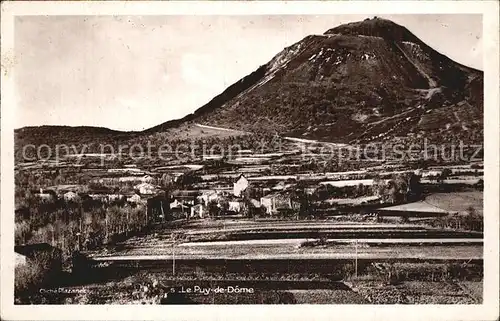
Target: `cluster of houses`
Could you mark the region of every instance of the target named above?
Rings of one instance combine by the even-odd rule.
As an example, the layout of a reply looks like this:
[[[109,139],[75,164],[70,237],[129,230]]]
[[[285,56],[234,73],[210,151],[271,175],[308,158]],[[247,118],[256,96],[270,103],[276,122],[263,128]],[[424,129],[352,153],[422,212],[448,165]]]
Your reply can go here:
[[[159,186],[147,181],[141,182],[133,186],[133,192],[127,193],[114,193],[105,188],[101,190],[94,188],[83,191],[79,185],[60,186],[56,188],[35,191],[35,195],[41,199],[48,200],[61,199],[68,203],[79,203],[89,199],[104,204],[117,204],[134,206],[141,205],[147,207],[148,215],[158,220],[164,220],[182,218],[202,218],[210,216],[231,215],[251,216],[256,215],[276,216],[281,213],[294,212],[300,210],[300,204],[294,196],[297,180],[292,177],[285,181],[282,177],[269,177],[260,180],[241,174],[233,180],[232,186],[212,184],[203,189],[196,186],[187,186],[191,189],[179,189],[166,192]],[[305,193],[311,194],[322,185],[303,189]],[[250,192],[258,189],[258,193]]]
[[[215,187],[211,189],[196,189],[176,190],[165,193],[162,188],[154,184],[149,180],[142,181],[133,186],[133,193],[116,193],[104,187],[105,183],[99,188],[92,188],[82,185],[64,185],[31,191],[36,198],[48,203],[61,200],[67,203],[77,204],[89,200],[111,205],[117,203],[127,206],[143,205],[147,207],[147,211],[158,219],[177,218],[203,218],[208,216],[219,215],[213,213],[213,208],[217,206],[219,214],[229,215],[241,215],[249,208],[261,214],[274,215],[283,210],[289,210],[297,208],[297,204],[292,201],[289,191],[294,185],[289,183],[281,182],[270,188],[265,189],[266,195],[250,198],[246,193],[250,186],[255,183],[242,174],[234,181],[232,189],[227,186]]]
[[[322,190],[329,194],[328,184],[337,191],[334,199],[325,200],[323,205],[333,208],[340,206],[354,206],[375,203],[380,203],[380,195],[351,195],[350,189],[362,185],[368,190],[375,180],[371,178],[374,172],[385,182],[393,175],[410,171],[393,168],[369,168],[361,170],[329,173],[268,176],[257,175],[256,171],[260,168],[250,166],[251,171],[228,172],[226,176],[220,173],[211,174],[205,170],[197,177],[201,179],[185,184],[174,184],[176,189],[171,188],[167,191],[156,184],[164,185],[166,181],[176,183],[186,172],[202,170],[203,165],[183,165],[158,167],[153,170],[156,174],[139,169],[133,165],[127,165],[123,168],[115,169],[107,169],[107,177],[96,177],[92,182],[95,186],[77,185],[58,186],[33,192],[39,199],[48,202],[58,200],[63,200],[68,203],[78,203],[89,199],[103,204],[140,205],[147,207],[147,211],[159,219],[180,218],[201,218],[220,215],[250,215],[254,212],[260,215],[274,216],[287,211],[297,211],[300,207],[296,198],[294,197],[298,182],[302,182],[302,192],[310,195],[314,193],[320,196]],[[417,172],[422,179],[441,176],[443,171],[440,167]],[[104,186],[129,186],[127,189],[108,188]],[[379,172],[383,169],[388,172]]]
[[[224,214],[242,215],[246,212],[251,211],[255,213],[264,214],[272,216],[284,211],[298,209],[298,204],[293,199],[290,192],[294,184],[286,184],[282,182],[271,188],[265,189],[266,195],[258,196],[247,193],[248,189],[252,187],[252,181],[242,174],[234,181],[232,190],[228,190],[227,188],[213,189],[198,192],[194,191],[197,196],[188,202],[182,204],[191,206],[191,217],[204,217],[209,215],[211,203],[224,212]],[[176,199],[171,205],[171,209],[180,206],[180,200]]]
[[[50,188],[41,188],[37,190],[31,190],[31,193],[40,200],[46,202],[54,202],[60,199],[68,202],[78,203],[85,199],[90,199],[95,201],[99,201],[103,203],[108,204],[118,201],[124,201],[133,204],[146,203],[147,198],[157,195],[161,191],[160,187],[146,182],[134,185],[132,193],[116,193],[109,189],[105,188],[89,188],[83,185],[63,185]]]

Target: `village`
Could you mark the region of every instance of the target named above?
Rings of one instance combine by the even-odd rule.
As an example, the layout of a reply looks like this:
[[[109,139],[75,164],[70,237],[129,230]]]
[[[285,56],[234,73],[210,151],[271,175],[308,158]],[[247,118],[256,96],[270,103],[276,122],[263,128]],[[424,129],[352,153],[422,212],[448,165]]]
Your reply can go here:
[[[276,271],[292,279],[316,277],[352,281],[353,274],[363,273],[371,275],[370,264],[382,266],[375,279],[395,268],[385,263],[388,259],[403,265],[397,273],[405,273],[408,280],[427,278],[440,272],[442,261],[452,265],[464,260],[470,261],[459,268],[468,280],[480,277],[483,222],[482,217],[483,160],[468,163],[446,162],[351,161],[340,166],[329,160],[321,161],[319,154],[309,153],[305,155],[292,149],[284,152],[261,153],[245,150],[231,158],[220,156],[200,157],[196,160],[161,162],[123,160],[101,164],[98,156],[88,155],[57,162],[50,160],[16,164],[16,266],[24,278],[17,278],[19,293],[32,293],[37,273],[33,272],[41,255],[51,257],[49,271],[69,271],[70,280],[98,267],[100,277],[120,272],[123,264],[134,264],[140,273],[150,270],[148,263],[167,271],[156,276],[174,284],[193,277],[193,267],[197,272],[203,259],[204,279],[226,275],[223,279],[253,280],[257,271],[267,279],[274,280]],[[220,259],[246,260],[249,271],[242,271],[238,265],[228,269],[221,274]],[[307,261],[308,270],[298,271],[282,259]],[[344,266],[339,270],[324,269],[331,263],[322,263],[320,257]],[[270,260],[272,268],[253,258]],[[354,270],[352,258],[361,265]],[[468,286],[477,287],[477,282],[468,282]],[[415,263],[415,257],[421,257],[422,262]],[[352,244],[356,240],[356,257]],[[385,253],[387,245],[394,250]],[[234,276],[226,276],[232,268]]]
[[[121,168],[88,168],[90,165],[53,164],[49,162],[19,165],[18,171],[30,171],[31,175],[46,176],[55,176],[54,182],[61,181],[61,176],[67,176],[66,183],[45,186],[30,190],[31,195],[46,203],[62,201],[66,203],[86,205],[94,203],[132,207],[143,207],[146,221],[161,222],[179,219],[195,219],[236,216],[249,217],[279,217],[312,218],[359,212],[363,208],[380,215],[392,216],[390,206],[420,200],[423,188],[429,190],[446,189],[450,190],[482,188],[482,162],[464,165],[436,165],[423,169],[387,162],[381,165],[361,168],[357,170],[333,172],[318,172],[314,169],[302,170],[305,166],[296,161],[298,155],[291,153],[273,154],[248,154],[227,162],[212,158],[196,163],[190,163],[143,169],[134,164],[125,165]],[[447,211],[429,204],[427,208],[418,210],[439,216]],[[18,206],[17,211],[22,212],[24,207]],[[87,184],[73,184],[80,181]],[[252,152],[243,150],[242,154]]]

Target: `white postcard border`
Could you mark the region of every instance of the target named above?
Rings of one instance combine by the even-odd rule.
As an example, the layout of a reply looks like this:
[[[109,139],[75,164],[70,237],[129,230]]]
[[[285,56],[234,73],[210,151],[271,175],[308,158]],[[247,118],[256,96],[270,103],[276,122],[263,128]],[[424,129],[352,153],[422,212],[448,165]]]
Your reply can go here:
[[[499,34],[498,1],[307,1],[281,2],[277,1],[231,2],[210,1],[160,2],[135,1],[125,2],[50,2],[2,2],[1,37],[2,64],[1,77],[1,199],[1,281],[1,318],[8,320],[64,320],[75,319],[96,320],[101,319],[120,320],[125,319],[142,320],[146,319],[181,320],[211,319],[218,320],[232,319],[243,320],[278,319],[296,320],[311,319],[333,319],[414,320],[486,320],[498,318],[499,290],[499,146]],[[439,14],[483,14],[483,19],[485,100],[484,127],[485,146],[484,161],[485,168],[484,213],[485,224],[484,241],[484,303],[480,305],[422,305],[418,306],[374,305],[297,305],[277,306],[267,305],[251,306],[247,305],[223,306],[119,306],[115,305],[93,306],[17,306],[13,305],[14,271],[14,185],[13,128],[16,102],[13,82],[16,60],[14,54],[14,17],[20,15],[210,15],[218,14],[229,15],[296,14],[420,14]]]

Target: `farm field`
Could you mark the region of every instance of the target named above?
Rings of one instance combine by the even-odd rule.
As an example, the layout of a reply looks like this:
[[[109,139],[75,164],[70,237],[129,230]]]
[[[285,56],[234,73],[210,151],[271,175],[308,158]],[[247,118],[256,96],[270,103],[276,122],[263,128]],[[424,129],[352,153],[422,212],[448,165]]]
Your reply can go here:
[[[203,222],[188,223],[175,229],[176,233],[182,236],[173,243],[170,230],[163,230],[143,236],[136,236],[104,250],[88,253],[93,259],[98,260],[168,260],[174,252],[177,260],[188,259],[330,259],[364,258],[368,259],[415,258],[442,259],[482,259],[482,232],[465,232],[427,227],[409,224],[346,223],[316,222],[288,222],[284,221],[264,222],[245,220],[230,220],[227,225],[218,221],[207,220]],[[321,240],[321,244],[313,246],[305,246],[309,243]]]
[[[441,214],[448,214],[448,210],[435,206],[426,200],[422,201],[411,203],[394,206],[387,207],[381,208],[385,211],[412,212],[419,212]]]
[[[204,246],[199,248],[189,247],[175,248],[175,259],[222,259],[226,260],[235,259],[352,259],[356,258],[377,259],[404,259],[408,258],[421,259],[439,259],[443,260],[450,259],[482,259],[483,249],[481,245],[412,246],[390,247],[374,247],[358,249],[357,255],[353,246],[339,246],[335,247],[299,249],[292,247],[264,245],[258,246],[246,246],[242,245],[238,248],[232,246]],[[101,255],[92,256],[93,260],[108,261],[131,260],[170,260],[173,252],[171,247],[142,248],[132,249]]]
[[[389,227],[382,228],[358,226],[360,227],[341,227],[337,228],[333,227],[317,228],[278,228],[248,229],[239,231],[234,229],[226,231],[217,230],[212,232],[201,231],[203,232],[192,231],[184,234],[189,242],[224,241],[267,240],[280,239],[298,239],[302,238],[311,239],[375,239],[386,238],[390,239],[399,238],[415,239],[436,238],[479,238],[483,236],[480,232],[458,231],[436,228],[429,228],[417,227],[413,228],[395,227]]]
[[[373,179],[359,179],[357,180],[348,180],[330,181],[326,181],[319,183],[322,185],[330,185],[336,187],[352,186],[356,186],[360,184],[367,185],[372,185],[374,181]]]
[[[470,192],[465,192],[443,193],[437,193],[429,195],[425,200],[428,204],[462,214],[466,213],[466,212],[469,207],[473,207],[479,215],[483,216],[483,193],[479,191],[474,191]]]
[[[479,177],[478,176],[474,177],[456,177],[452,179],[444,179],[442,183],[450,185],[456,184],[473,185],[478,184],[480,180],[483,180],[483,177]],[[431,184],[438,184],[438,182],[436,181],[426,179],[422,179],[420,183]]]
[[[481,300],[482,256],[482,233],[450,237],[455,231],[429,228],[415,224],[400,224],[360,222],[302,221],[232,219],[227,221],[217,220],[199,220],[195,222],[180,222],[171,230],[162,228],[144,237],[132,238],[105,251],[89,253],[93,269],[97,269],[104,280],[121,275],[111,286],[103,281],[91,281],[92,293],[97,293],[90,300],[97,303],[111,303],[134,300],[138,302],[153,303],[164,302],[160,295],[142,299],[139,290],[124,290],[142,278],[157,279],[165,286],[191,286],[203,284],[210,288],[233,286],[255,289],[253,293],[225,294],[216,293],[183,295],[175,298],[191,304],[327,304],[412,304],[450,304],[454,303],[473,304]],[[352,233],[353,238],[333,238],[317,239],[321,233],[346,233]],[[389,269],[397,270],[400,280],[395,286],[385,282]],[[213,239],[221,233],[233,233],[245,236],[240,240]],[[282,237],[258,239],[246,236],[265,232],[278,233]],[[315,238],[290,238],[292,233],[302,233],[313,230]],[[170,236],[173,231],[187,237],[181,238],[173,245]],[[438,231],[443,234],[436,237],[419,238],[418,235],[432,234]],[[398,233],[405,236],[401,238],[389,237]],[[362,238],[363,233],[371,233],[372,237]],[[356,263],[357,278],[352,279]],[[459,284],[453,283],[452,278],[458,278]],[[189,239],[197,235],[196,242]]]
[[[409,223],[381,223],[370,221],[358,222],[354,221],[342,222],[327,219],[323,220],[290,220],[268,219],[251,219],[238,217],[234,219],[208,219],[185,221],[187,220],[181,220],[173,222],[168,225],[159,224],[150,231],[147,236],[151,238],[159,238],[161,239],[170,238],[172,233],[183,235],[209,235],[219,232],[251,232],[276,231],[283,232],[283,238],[289,238],[284,235],[292,231],[306,231],[310,230],[314,231],[333,230],[339,231],[344,230],[354,229],[362,231],[367,230],[378,231],[397,230],[417,232],[418,231],[434,231],[437,229],[417,224]],[[470,233],[472,236],[476,233]]]
[[[354,244],[356,241],[358,245],[382,246],[403,245],[428,245],[435,244],[433,245],[448,244],[482,244],[484,240],[480,239],[465,238],[463,239],[390,239],[382,238],[380,239],[326,239],[322,242],[326,245]],[[181,243],[177,247],[190,247],[213,246],[240,245],[276,244],[292,244],[296,246],[304,246],[306,243],[311,242],[311,239],[270,239],[268,240],[257,240],[235,241],[202,242]]]

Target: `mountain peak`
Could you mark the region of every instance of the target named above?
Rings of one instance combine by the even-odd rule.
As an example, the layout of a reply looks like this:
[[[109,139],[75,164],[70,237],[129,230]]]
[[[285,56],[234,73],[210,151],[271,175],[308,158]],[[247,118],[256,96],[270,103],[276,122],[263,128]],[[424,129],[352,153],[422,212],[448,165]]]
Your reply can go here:
[[[417,43],[422,42],[406,28],[397,24],[390,20],[381,18],[375,16],[374,18],[368,18],[362,21],[355,22],[344,24],[328,30],[323,34],[328,35],[336,34],[347,35],[359,35],[377,37],[383,38],[388,40],[401,41],[407,41]]]
[[[411,142],[424,137],[432,141],[450,142],[459,140],[474,143],[482,141],[483,133],[483,73],[459,64],[431,48],[404,27],[389,20],[376,17],[362,21],[344,24],[326,31],[323,35],[311,35],[282,50],[267,63],[235,83],[202,107],[181,119],[168,121],[143,132],[148,135],[157,135],[158,139],[187,137],[191,134],[198,137],[211,135],[206,128],[217,128],[229,133],[277,133],[286,137],[341,143],[360,143],[405,140]],[[46,137],[49,133],[41,129],[35,132],[35,137]],[[71,137],[66,131],[59,130],[61,139]],[[30,136],[22,132],[18,132],[18,137]],[[105,133],[99,137],[110,136]]]

